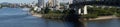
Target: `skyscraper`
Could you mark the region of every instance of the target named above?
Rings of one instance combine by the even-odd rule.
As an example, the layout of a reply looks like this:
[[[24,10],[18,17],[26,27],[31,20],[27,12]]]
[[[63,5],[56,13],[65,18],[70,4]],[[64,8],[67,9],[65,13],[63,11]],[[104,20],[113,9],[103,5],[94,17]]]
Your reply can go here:
[[[50,0],[49,1],[48,0],[49,4],[50,7],[54,7],[60,4],[58,2],[57,0]]]
[[[69,0],[69,4],[72,4],[72,0]]]
[[[44,4],[44,0],[38,0],[38,7],[43,8],[45,3]]]

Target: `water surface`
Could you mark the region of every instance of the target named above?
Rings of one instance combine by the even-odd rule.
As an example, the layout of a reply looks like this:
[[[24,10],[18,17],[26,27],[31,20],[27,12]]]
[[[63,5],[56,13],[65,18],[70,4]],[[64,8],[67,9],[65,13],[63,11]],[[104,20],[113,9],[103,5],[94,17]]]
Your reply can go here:
[[[78,24],[80,23],[76,22],[65,21],[57,20],[53,20],[40,18],[32,16],[28,11],[29,10],[26,10],[22,8],[3,8],[1,9],[0,10],[0,27],[78,27],[82,26]]]
[[[87,24],[88,24],[87,27],[120,27],[120,19],[112,19],[110,20],[106,20],[94,21],[88,21]]]
[[[73,21],[68,21],[58,20],[54,20],[41,18],[35,17],[31,15],[28,11],[28,10],[21,8],[3,8],[1,9],[0,10],[0,27],[79,27],[83,26],[79,23],[81,22]],[[87,23],[87,27],[120,27],[120,19],[114,19],[110,20],[106,20],[94,21],[88,21]]]

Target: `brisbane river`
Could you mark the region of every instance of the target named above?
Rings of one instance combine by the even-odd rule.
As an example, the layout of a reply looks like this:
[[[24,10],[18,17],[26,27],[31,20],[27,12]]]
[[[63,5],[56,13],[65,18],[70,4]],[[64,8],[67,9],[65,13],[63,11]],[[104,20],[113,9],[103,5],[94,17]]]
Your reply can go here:
[[[83,25],[77,22],[66,21],[60,20],[54,20],[41,18],[36,17],[31,15],[28,10],[25,10],[25,8],[1,8],[0,11],[0,27],[83,27],[80,25]],[[85,25],[87,25],[84,27],[120,27],[120,20],[118,19],[114,19],[110,20],[105,20],[101,21],[103,20],[99,21],[87,21]]]

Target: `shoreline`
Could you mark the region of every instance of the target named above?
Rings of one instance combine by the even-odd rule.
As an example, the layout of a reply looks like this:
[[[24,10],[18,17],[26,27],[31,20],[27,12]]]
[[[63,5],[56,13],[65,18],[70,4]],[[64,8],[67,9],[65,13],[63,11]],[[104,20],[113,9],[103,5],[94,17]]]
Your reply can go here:
[[[33,11],[29,12],[33,15],[31,16],[40,17],[41,19],[42,15],[41,14],[35,13]]]
[[[112,16],[99,16],[98,18],[92,19],[87,19],[89,20],[83,19],[86,21],[92,21],[99,20],[103,20],[114,19],[118,18],[120,17]]]
[[[113,15],[110,16],[100,16],[97,18],[93,19],[89,19],[88,20],[86,19],[82,19],[85,21],[90,21],[101,20],[113,19],[120,18]],[[41,19],[42,15],[37,13],[31,12],[29,12],[33,15],[31,16],[40,17]]]

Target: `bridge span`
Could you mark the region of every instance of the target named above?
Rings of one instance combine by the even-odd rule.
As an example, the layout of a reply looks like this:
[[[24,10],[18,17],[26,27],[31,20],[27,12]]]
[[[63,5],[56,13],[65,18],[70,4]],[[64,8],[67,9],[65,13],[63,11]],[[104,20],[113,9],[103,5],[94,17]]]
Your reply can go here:
[[[106,6],[116,6],[120,7],[120,2],[119,4],[120,0],[112,0],[114,1],[111,0],[109,1],[87,1],[75,3],[73,3],[69,5],[71,10],[72,9],[73,9],[77,12],[75,13],[81,14],[82,11],[84,13],[82,14],[87,14],[87,8],[88,6],[86,5],[96,5],[100,6],[98,5],[103,6],[103,5]]]

